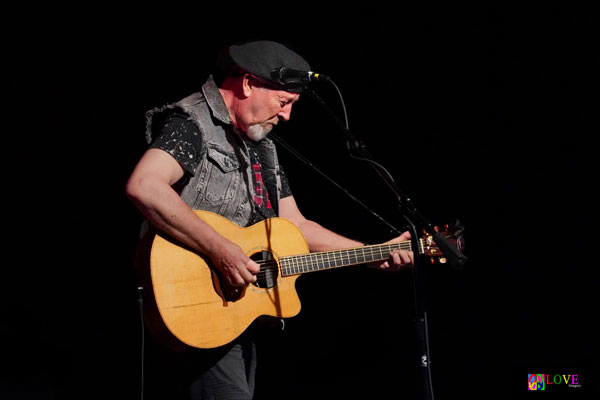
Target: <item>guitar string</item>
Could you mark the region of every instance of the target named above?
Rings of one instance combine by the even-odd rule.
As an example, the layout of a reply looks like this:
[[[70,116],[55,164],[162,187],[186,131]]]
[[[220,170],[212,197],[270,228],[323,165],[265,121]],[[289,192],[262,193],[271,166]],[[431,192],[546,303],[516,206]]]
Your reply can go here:
[[[321,262],[325,261],[329,263],[345,262],[352,259],[357,260],[362,256],[356,255],[336,255],[330,256],[325,253],[309,253],[304,255],[286,256],[281,259],[281,261],[286,261],[290,265],[289,261],[292,259],[296,259],[297,263],[293,264],[299,266],[306,266],[314,264],[316,262]],[[371,251],[370,254],[362,254],[363,257],[373,256],[377,254],[381,256],[388,251]],[[277,263],[275,260],[257,260],[256,263],[260,264]],[[411,250],[408,247],[402,250]]]
[[[342,254],[343,249],[330,252],[324,252],[310,253],[290,256],[286,256],[280,259],[282,272],[291,274],[308,272],[330,268],[360,264],[369,261],[359,261],[358,253],[352,256]],[[346,253],[361,250],[364,258],[367,254],[372,256],[379,252],[379,257],[382,257],[382,253],[387,246],[389,251],[397,249],[406,250],[412,250],[411,242],[400,242],[394,243],[347,249]],[[262,266],[256,276],[266,276],[267,273],[274,275],[279,266],[278,260],[258,260],[257,263]],[[326,261],[329,265],[320,268],[307,270],[306,268]],[[345,264],[351,259],[355,259],[356,263]],[[421,239],[421,246],[428,244]],[[375,259],[382,260],[387,257]],[[342,265],[337,265],[339,260]],[[296,262],[290,262],[293,258]]]
[[[304,262],[305,265],[312,264],[320,258],[323,260],[331,261],[333,260],[334,262],[347,260],[351,258],[359,258],[361,255],[339,254],[334,254],[340,252],[339,250],[334,252],[323,252],[302,254],[282,257],[281,259],[284,260],[296,259],[298,260],[302,259],[300,263]],[[365,248],[369,251],[363,251],[361,256],[372,256],[376,254],[382,255],[388,251],[397,249],[398,245],[392,244],[381,247],[379,245],[380,250],[373,248]],[[411,250],[411,246],[406,244],[401,243],[399,249],[404,250]],[[258,260],[257,263],[267,263],[274,260]],[[388,247],[387,251],[382,247]]]
[[[337,250],[334,252],[323,252],[313,253],[291,256],[287,256],[281,259],[282,263],[282,272],[297,272],[307,272],[306,267],[312,266],[316,263],[325,261],[329,264],[328,267],[336,267],[338,262],[344,263],[352,259],[357,263],[352,263],[347,265],[360,264],[364,262],[359,261],[359,255],[352,255],[334,254],[344,250]],[[411,243],[401,242],[399,243],[392,243],[387,245],[367,246],[363,248],[349,249],[354,251],[358,250],[362,250],[362,256],[372,256],[379,253],[380,258],[385,251],[385,246],[390,250],[396,249],[411,250]],[[262,266],[257,276],[263,276],[270,272],[273,274],[273,267],[278,267],[277,260],[258,260],[257,263]],[[288,265],[283,265],[285,261],[290,261],[293,257],[298,263],[285,263]]]

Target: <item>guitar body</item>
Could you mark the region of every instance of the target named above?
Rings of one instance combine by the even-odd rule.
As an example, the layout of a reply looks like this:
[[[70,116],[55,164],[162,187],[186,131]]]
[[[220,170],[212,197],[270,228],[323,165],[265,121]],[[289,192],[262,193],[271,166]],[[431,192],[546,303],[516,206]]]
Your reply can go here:
[[[143,264],[150,265],[145,274],[147,286],[152,286],[150,301],[145,308],[145,318],[150,328],[157,337],[172,347],[214,348],[227,344],[239,336],[258,316],[290,317],[299,313],[301,306],[295,287],[296,276],[283,277],[278,264],[279,258],[288,255],[308,253],[308,245],[298,228],[290,221],[280,218],[269,219],[246,228],[239,227],[223,217],[206,211],[195,211],[197,215],[222,235],[240,246],[247,255],[256,261],[270,266],[270,270],[259,275],[259,282],[239,288],[228,286],[209,258],[190,249],[169,237],[160,233],[155,235]]]

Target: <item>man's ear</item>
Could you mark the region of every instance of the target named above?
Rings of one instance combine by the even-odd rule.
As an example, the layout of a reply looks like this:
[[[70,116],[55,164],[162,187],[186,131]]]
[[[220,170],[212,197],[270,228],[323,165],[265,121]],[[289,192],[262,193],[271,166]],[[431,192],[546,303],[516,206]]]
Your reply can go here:
[[[242,77],[241,81],[242,87],[242,92],[245,97],[249,97],[252,91],[256,86],[255,83],[255,79],[249,74],[244,74]]]

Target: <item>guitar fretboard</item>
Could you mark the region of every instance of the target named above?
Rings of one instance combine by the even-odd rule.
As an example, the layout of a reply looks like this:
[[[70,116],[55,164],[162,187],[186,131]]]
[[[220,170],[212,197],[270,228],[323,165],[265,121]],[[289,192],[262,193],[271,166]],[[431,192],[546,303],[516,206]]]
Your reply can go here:
[[[387,259],[392,251],[397,249],[404,250],[412,250],[411,241],[404,241],[395,243],[366,246],[355,248],[323,252],[318,252],[299,255],[282,257],[280,260],[281,272],[283,276],[287,276],[328,269],[379,261]]]

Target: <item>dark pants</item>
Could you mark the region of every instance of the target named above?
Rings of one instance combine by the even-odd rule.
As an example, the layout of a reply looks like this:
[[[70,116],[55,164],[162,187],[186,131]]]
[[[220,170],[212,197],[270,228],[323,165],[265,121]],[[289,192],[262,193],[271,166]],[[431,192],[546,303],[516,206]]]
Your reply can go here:
[[[175,353],[150,340],[147,348],[144,398],[150,400],[231,400],[247,400],[252,398],[254,391],[254,383],[256,364],[256,348],[249,335],[242,335],[239,339],[227,346],[214,350],[191,350],[185,353]]]

